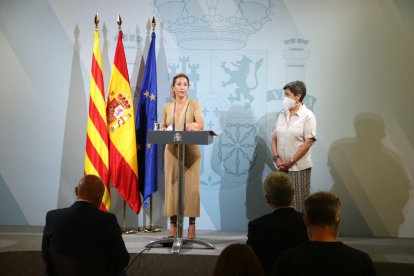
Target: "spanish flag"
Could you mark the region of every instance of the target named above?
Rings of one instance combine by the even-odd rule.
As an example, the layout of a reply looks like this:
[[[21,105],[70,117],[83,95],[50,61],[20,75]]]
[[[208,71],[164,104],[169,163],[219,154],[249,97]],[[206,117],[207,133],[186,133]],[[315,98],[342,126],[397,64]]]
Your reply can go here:
[[[138,191],[138,172],[136,142],[135,129],[135,120],[133,100],[130,85],[124,49],[122,41],[123,33],[119,29],[118,39],[110,81],[107,108],[107,116],[109,131],[109,145],[110,181],[130,207],[138,214],[141,208],[141,202]]]
[[[96,27],[94,34],[94,44],[92,60],[90,84],[90,88],[89,111],[87,127],[86,149],[84,171],[85,174],[92,174],[100,177],[105,185],[105,191],[101,205],[101,209],[107,211],[109,210],[111,202],[109,186],[109,171],[108,148],[108,133],[105,98],[104,93],[104,87],[101,57],[98,30]]]

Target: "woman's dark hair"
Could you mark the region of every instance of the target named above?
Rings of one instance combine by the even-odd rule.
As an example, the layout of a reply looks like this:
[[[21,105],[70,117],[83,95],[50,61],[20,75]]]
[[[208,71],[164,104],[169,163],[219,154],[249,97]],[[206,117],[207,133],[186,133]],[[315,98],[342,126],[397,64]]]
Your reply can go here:
[[[301,103],[306,95],[306,86],[304,82],[300,81],[293,81],[291,82],[290,82],[283,87],[283,90],[287,90],[286,89],[290,90],[290,92],[296,96],[296,95],[300,94],[301,96],[299,100]]]
[[[231,244],[223,250],[218,258],[213,275],[216,276],[226,276],[230,275],[235,276],[244,276],[257,275],[259,276],[264,275],[259,259],[251,248],[245,244]]]

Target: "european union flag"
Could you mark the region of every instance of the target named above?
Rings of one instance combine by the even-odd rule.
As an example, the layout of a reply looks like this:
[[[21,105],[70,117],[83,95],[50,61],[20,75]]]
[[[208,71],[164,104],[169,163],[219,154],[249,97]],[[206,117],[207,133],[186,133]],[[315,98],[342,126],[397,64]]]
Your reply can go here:
[[[138,170],[139,190],[143,197],[145,206],[149,206],[149,199],[152,194],[157,191],[157,145],[148,143],[147,140],[147,131],[153,129],[154,123],[157,119],[157,83],[156,68],[155,45],[155,32],[152,32],[151,41],[147,57],[143,79],[141,87],[136,115],[136,133],[138,160]]]

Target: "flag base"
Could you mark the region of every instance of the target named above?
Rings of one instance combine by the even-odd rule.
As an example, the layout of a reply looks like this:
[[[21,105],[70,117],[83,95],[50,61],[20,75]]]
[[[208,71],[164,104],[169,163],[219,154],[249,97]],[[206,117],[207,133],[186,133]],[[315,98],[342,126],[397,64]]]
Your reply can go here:
[[[152,226],[144,228],[143,227],[143,232],[148,233],[155,233],[163,231],[163,228],[160,226]]]
[[[125,227],[125,226],[121,228],[122,234],[134,234],[140,231],[137,230],[137,228],[129,227]]]

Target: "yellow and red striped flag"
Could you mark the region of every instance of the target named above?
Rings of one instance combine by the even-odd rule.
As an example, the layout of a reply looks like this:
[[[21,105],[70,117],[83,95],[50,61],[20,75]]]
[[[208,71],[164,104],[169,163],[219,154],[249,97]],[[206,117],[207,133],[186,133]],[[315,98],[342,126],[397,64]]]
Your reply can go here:
[[[99,39],[98,33],[98,29],[95,29],[94,38],[94,44],[92,60],[90,86],[89,113],[87,127],[87,133],[85,159],[84,173],[96,175],[100,177],[105,185],[105,192],[102,200],[101,207],[102,210],[108,211],[110,207],[111,201],[109,186],[109,176],[108,143],[108,132],[106,110],[106,105],[104,93],[104,87]]]
[[[134,211],[138,214],[141,208],[141,202],[138,190],[138,171],[135,130],[135,119],[132,95],[130,87],[128,72],[122,39],[123,33],[119,29],[118,39],[110,81],[107,108],[107,112],[109,131],[109,140],[110,180],[123,198]]]

